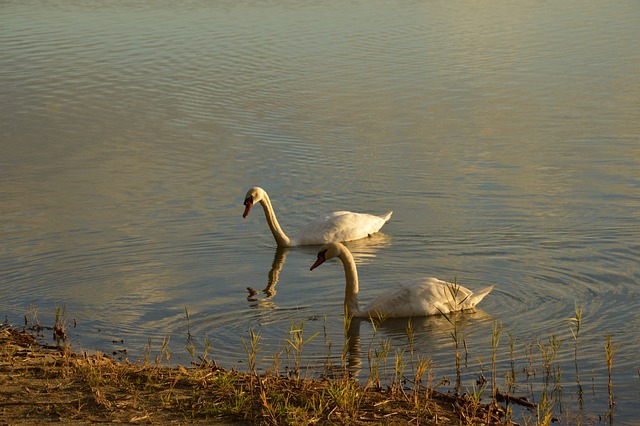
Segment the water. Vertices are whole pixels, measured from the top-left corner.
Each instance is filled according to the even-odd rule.
[[[333,261],[310,273],[317,247],[277,251],[259,208],[242,220],[242,200],[248,187],[260,185],[270,193],[283,228],[290,234],[320,213],[343,209],[381,214],[394,209],[393,218],[376,238],[349,244],[358,262],[364,303],[395,282],[424,275],[456,280],[471,289],[496,284],[477,311],[456,318],[469,352],[462,373],[463,387],[468,390],[483,368],[489,378],[492,324],[504,325],[497,359],[500,388],[510,368],[509,335],[514,341],[518,395],[540,394],[544,367],[538,343],[546,348],[554,337],[562,341],[557,357],[563,391],[555,412],[564,421],[600,422],[608,412],[607,371],[604,347],[607,333],[618,347],[613,365],[616,424],[634,424],[639,417],[640,269],[640,61],[640,7],[634,2],[537,2],[527,5],[508,2],[319,2],[193,2],[3,2],[0,8],[0,200],[0,311],[15,325],[27,318],[52,325],[56,307],[64,309],[70,342],[76,349],[100,351],[135,360],[160,354],[162,338],[169,338],[170,363],[189,364],[188,336],[199,354],[206,350],[223,366],[246,368],[245,344],[252,329],[260,336],[259,369],[268,369],[279,351],[282,371],[293,363],[285,348],[290,329],[303,325],[305,338],[320,333],[303,349],[303,365],[341,364],[343,272]],[[441,317],[416,320],[415,351],[434,360],[434,380],[455,379],[453,325]],[[383,340],[391,342],[392,354],[409,349],[405,321],[392,321],[376,330],[366,321],[353,328],[361,343],[350,348],[348,363],[360,378],[368,377],[367,351]],[[584,307],[575,374],[574,345],[568,323],[576,305]],[[278,279],[273,297],[247,298],[246,287],[265,289],[273,264]],[[523,369],[536,369],[536,379],[527,379]]]

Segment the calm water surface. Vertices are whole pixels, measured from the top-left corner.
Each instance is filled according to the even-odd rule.
[[[616,424],[635,424],[640,416],[640,269],[640,49],[640,5],[636,2],[535,2],[529,5],[503,1],[320,2],[312,5],[297,1],[193,2],[2,2],[0,9],[0,311],[10,323],[21,324],[24,317],[52,325],[56,307],[63,308],[74,348],[110,353],[124,349],[132,361],[159,354],[163,338],[170,338],[171,363],[189,364],[189,336],[199,355],[211,344],[210,353],[222,366],[246,368],[245,342],[251,329],[261,336],[260,369],[270,369],[278,352],[281,371],[293,364],[285,342],[291,328],[303,326],[305,338],[320,333],[304,348],[303,365],[339,364],[344,341],[342,320],[343,272],[335,261],[309,273],[317,247],[277,250],[259,208],[242,220],[244,192],[256,184],[269,191],[284,229],[290,234],[320,213],[344,209],[374,213],[395,212],[378,237],[349,244],[358,262],[363,303],[405,278],[431,276],[454,280],[472,289],[494,283],[496,287],[475,312],[461,315],[455,321],[470,351],[462,371],[463,389],[469,389],[482,370],[490,367],[492,325],[503,324],[498,355],[498,385],[505,389],[510,366],[509,341],[515,350],[516,394],[538,399],[544,387],[542,351],[554,338],[561,342],[554,362],[562,378],[555,386],[556,415],[566,422],[598,423],[608,412],[606,335],[618,346],[613,367]],[[434,360],[434,380],[455,379],[452,323],[439,317],[416,320],[415,351]],[[375,330],[369,322],[356,324],[347,362],[360,378],[368,377],[367,350],[385,340],[391,343],[391,357],[409,349],[405,320],[389,322]],[[584,308],[578,348],[578,376],[569,321],[576,305]],[[271,279],[277,294],[247,299],[247,287],[263,290]],[[526,378],[525,369],[537,371],[534,379]]]

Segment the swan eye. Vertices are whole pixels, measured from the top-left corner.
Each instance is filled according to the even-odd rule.
[[[251,196],[247,197],[244,201],[244,205],[247,206],[249,204],[253,204],[253,196]]]
[[[324,250],[320,252],[319,252],[317,256],[317,259],[325,259],[325,258],[327,251],[328,250]]]

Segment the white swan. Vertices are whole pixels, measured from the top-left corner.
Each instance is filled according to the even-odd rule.
[[[268,194],[261,187],[253,187],[247,193],[244,201],[245,209],[242,217],[246,218],[253,205],[259,202],[262,206],[269,226],[278,246],[289,247],[303,245],[318,245],[336,241],[342,242],[360,239],[375,233],[390,219],[392,211],[383,216],[343,211],[337,211],[326,215],[322,220],[308,224],[301,231],[298,239],[292,239],[287,236],[279,225]]]
[[[359,306],[358,297],[359,286],[356,265],[350,251],[343,245],[339,243],[330,243],[323,246],[319,251],[316,262],[310,267],[311,271],[327,260],[337,257],[342,261],[344,267],[346,282],[344,306],[345,314],[355,317],[368,317],[374,319],[381,319],[395,317],[414,317],[450,313],[474,308],[495,286],[485,287],[475,292],[456,284],[443,281],[436,278],[424,278],[414,282],[400,285],[383,293],[361,310]]]

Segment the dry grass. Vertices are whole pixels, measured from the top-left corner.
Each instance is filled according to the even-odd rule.
[[[31,333],[4,325],[0,331],[0,417],[6,425],[62,422],[66,424],[86,424],[100,422],[113,422],[151,424],[183,423],[192,424],[341,424],[360,425],[379,424],[398,425],[411,424],[434,425],[503,424],[501,409],[496,405],[484,405],[467,397],[456,397],[419,386],[407,390],[397,387],[390,389],[363,388],[357,381],[347,378],[320,380],[289,378],[272,374],[260,375],[219,368],[214,362],[203,362],[190,368],[161,366],[157,364],[138,365],[125,362],[117,362],[101,354],[76,354],[67,349],[41,345]]]

